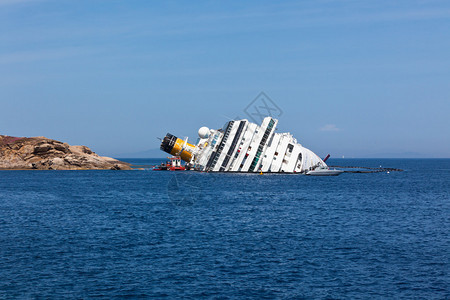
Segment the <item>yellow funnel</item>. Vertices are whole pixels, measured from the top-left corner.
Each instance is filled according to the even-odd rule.
[[[161,144],[160,149],[172,155],[176,156],[180,156],[182,160],[186,162],[190,162],[192,158],[192,154],[195,147],[194,145],[188,143],[183,140],[176,137],[168,133],[164,138]]]

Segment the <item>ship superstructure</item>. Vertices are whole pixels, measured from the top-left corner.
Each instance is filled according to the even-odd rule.
[[[216,130],[203,127],[199,129],[199,139],[196,145],[191,144],[170,134],[166,135],[161,144],[161,150],[180,157],[192,166],[193,170],[209,172],[231,172],[298,173],[306,173],[311,170],[328,168],[325,162],[310,150],[304,147],[289,133],[279,133],[275,132],[278,120],[271,117],[265,117],[260,126],[245,119],[228,121],[221,129]]]

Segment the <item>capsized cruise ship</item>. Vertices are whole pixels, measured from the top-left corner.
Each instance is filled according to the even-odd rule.
[[[175,156],[179,156],[195,170],[207,172],[230,172],[299,173],[307,174],[312,171],[327,170],[329,169],[325,162],[310,150],[304,147],[289,133],[279,133],[275,132],[278,120],[271,117],[266,117],[260,126],[245,119],[228,121],[221,129],[216,130],[203,127],[198,130],[199,139],[196,145],[191,144],[184,140],[178,138],[168,133],[162,141],[160,149]]]

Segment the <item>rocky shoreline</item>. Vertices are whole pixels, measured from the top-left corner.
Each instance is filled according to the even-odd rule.
[[[66,143],[43,137],[32,137],[28,138],[5,136],[7,135],[0,135],[0,170],[131,170],[130,164],[108,157],[98,155],[89,148],[85,146],[72,146]]]

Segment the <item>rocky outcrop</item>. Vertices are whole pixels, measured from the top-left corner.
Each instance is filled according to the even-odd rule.
[[[129,164],[112,158],[99,156],[86,146],[70,146],[69,144],[42,137],[22,138],[0,135],[0,169],[10,169],[8,170],[21,169],[58,170],[79,170],[100,169],[123,170],[130,170],[131,168]]]

